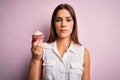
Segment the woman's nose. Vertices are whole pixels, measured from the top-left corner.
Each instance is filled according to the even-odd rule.
[[[62,27],[66,27],[66,23],[64,19],[62,22],[62,26],[61,24]]]

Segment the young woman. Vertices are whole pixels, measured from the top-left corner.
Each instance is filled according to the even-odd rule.
[[[43,39],[32,42],[32,57],[30,65],[29,74],[28,72],[27,80],[41,80],[39,79],[46,80],[90,80],[90,62],[89,51],[80,44],[78,40],[77,28],[77,24],[76,17],[75,13],[72,7],[68,4],[59,4],[55,9],[52,16],[51,24],[50,35],[49,40],[45,43],[43,43]]]

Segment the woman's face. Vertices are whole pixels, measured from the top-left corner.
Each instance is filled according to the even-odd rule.
[[[55,26],[56,32],[59,38],[70,38],[73,28],[74,22],[71,15],[68,10],[64,9],[62,9],[58,11],[56,15],[55,22]]]

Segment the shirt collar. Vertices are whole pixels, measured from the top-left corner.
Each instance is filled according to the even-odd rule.
[[[66,50],[68,51],[72,51],[73,53],[77,53],[77,46],[80,46],[77,44],[75,44],[72,40],[71,43],[68,49]],[[59,51],[57,49],[56,41],[54,41],[51,46],[53,47],[51,48],[55,51]]]
[[[76,44],[72,41],[69,48],[66,50],[71,51],[74,53],[78,53],[77,52],[76,48],[77,50],[76,45],[78,44]]]

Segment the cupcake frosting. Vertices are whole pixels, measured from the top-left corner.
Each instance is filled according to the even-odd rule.
[[[43,35],[43,33],[38,30],[39,31],[37,31],[32,35]]]

